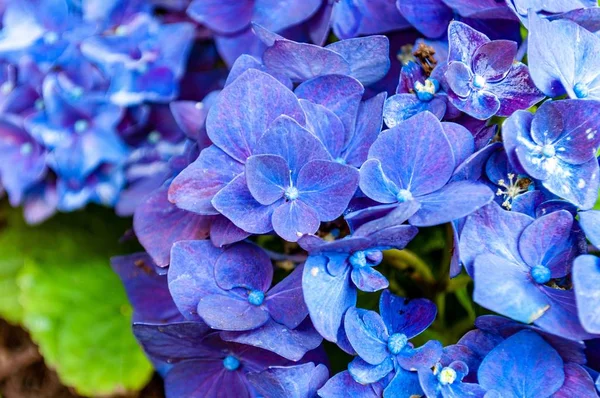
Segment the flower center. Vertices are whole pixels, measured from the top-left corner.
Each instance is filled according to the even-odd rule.
[[[253,290],[249,292],[248,298],[248,302],[251,304],[255,306],[259,306],[263,303],[264,299],[264,294],[262,291],[258,290]]]
[[[544,284],[548,282],[551,278],[551,271],[546,266],[542,265],[537,265],[533,267],[532,268],[530,272],[530,273],[534,281],[539,284]]]
[[[297,199],[299,195],[299,192],[297,188],[292,186],[289,186],[285,191],[284,195],[287,200],[292,201]]]
[[[498,180],[497,184],[499,187],[496,193],[497,196],[503,196],[505,200],[501,205],[508,210],[511,210],[512,206],[512,200],[522,193],[527,192],[532,183],[532,182],[529,178],[525,177],[522,178],[516,177],[514,173],[508,173],[508,182],[503,179]]]
[[[407,336],[401,333],[395,333],[390,336],[388,340],[387,347],[389,352],[395,355],[399,354],[402,350],[407,344],[408,340]]]
[[[543,146],[541,150],[542,155],[547,158],[551,158],[555,156],[556,155],[556,151],[554,146],[550,144],[547,144]]]
[[[410,191],[405,189],[402,189],[397,193],[396,198],[399,203],[403,203],[409,201],[413,199],[413,197]]]
[[[5,81],[0,87],[0,90],[2,94],[9,94],[14,88],[15,87],[13,83],[9,81]]]
[[[587,86],[585,84],[581,83],[577,83],[573,88],[574,94],[575,92],[576,97],[580,99],[585,98],[589,95],[589,90]]]
[[[367,264],[367,260],[366,255],[364,251],[357,251],[350,256],[349,261],[353,268],[361,268],[366,266]]]
[[[240,361],[235,357],[231,355],[229,355],[223,359],[223,365],[226,369],[230,371],[234,371],[238,369],[240,365]]]
[[[439,85],[438,80],[431,78],[425,80],[425,85],[418,81],[414,83],[414,89],[417,96],[420,101],[427,102],[431,101],[434,97],[435,93],[439,90]]]
[[[87,121],[81,119],[81,120],[76,121],[74,125],[74,130],[78,133],[82,133],[87,129],[89,125]]]
[[[155,144],[159,142],[161,138],[161,133],[156,130],[154,130],[150,132],[147,138],[148,142],[152,144]]]
[[[485,87],[486,83],[486,79],[483,77],[479,75],[475,75],[473,81],[473,86],[478,89],[481,89]]]
[[[453,369],[449,367],[444,367],[438,374],[438,379],[440,383],[444,385],[451,384],[456,380],[457,376],[456,371]]]
[[[28,155],[32,153],[33,149],[33,147],[31,143],[27,142],[25,143],[23,143],[20,148],[20,153],[23,155]]]
[[[335,159],[335,163],[336,162],[340,164],[345,165],[346,163],[345,159],[341,158],[343,157],[338,157]]]
[[[43,37],[44,42],[49,45],[51,45],[57,42],[59,38],[58,34],[56,32],[50,31],[46,33],[45,33]]]

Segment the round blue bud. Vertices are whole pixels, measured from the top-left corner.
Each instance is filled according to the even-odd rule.
[[[551,271],[546,266],[542,265],[537,265],[533,267],[532,266],[530,273],[534,281],[539,284],[544,284],[548,282],[551,278]]]
[[[390,336],[388,340],[387,345],[388,350],[391,354],[395,355],[399,354],[402,350],[408,343],[408,339],[406,335],[401,333],[395,333]]]
[[[413,199],[413,197],[410,191],[405,189],[402,189],[397,193],[396,198],[399,203],[403,203],[409,201]]]
[[[373,265],[377,265],[380,264],[383,259],[383,254],[381,251],[377,250],[367,250],[366,253],[368,262]]]
[[[367,266],[367,259],[364,251],[357,251],[350,256],[349,261],[353,268],[361,268]]]
[[[299,195],[299,192],[297,188],[292,186],[290,186],[285,190],[284,195],[287,200],[292,201],[297,199]]]
[[[56,32],[50,31],[43,35],[43,39],[45,43],[51,45],[57,42],[59,38],[59,36]]]
[[[547,144],[542,147],[542,153],[544,157],[549,158],[553,157],[556,155],[556,151],[554,146],[550,144]]]
[[[157,144],[160,140],[162,136],[160,132],[156,130],[152,130],[148,135],[147,139],[149,143],[153,144]]]
[[[240,361],[235,357],[231,355],[229,355],[223,359],[223,365],[226,369],[230,371],[234,371],[238,369],[240,365]]]
[[[20,148],[20,153],[23,155],[27,155],[31,154],[33,150],[33,146],[31,143],[27,142],[25,143],[23,143]]]
[[[78,133],[82,133],[87,129],[89,125],[87,121],[82,119],[78,120],[77,120],[74,125],[74,130]]]
[[[576,97],[580,99],[588,97],[589,93],[589,89],[588,88],[585,84],[581,83],[577,83],[573,88],[574,94],[575,92]]]
[[[264,294],[262,291],[258,290],[253,290],[249,292],[248,298],[248,302],[253,305],[258,306],[259,306],[263,303],[264,299]]]

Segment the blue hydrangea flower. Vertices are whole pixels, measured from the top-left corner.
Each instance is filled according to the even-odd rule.
[[[13,120],[8,118],[0,120],[0,174],[2,177],[2,185],[8,194],[11,205],[16,206],[22,203],[24,197],[29,189],[33,188],[39,181],[43,179],[47,172],[47,151],[36,141],[32,138],[24,128],[21,120]]]
[[[425,299],[418,299],[412,300],[392,295],[387,291],[383,291],[380,301],[380,315],[372,311],[368,311],[351,307],[345,315],[344,326],[348,339],[358,355],[349,365],[348,369],[353,378],[360,383],[365,384],[376,382],[394,371],[395,375],[385,390],[392,390],[400,385],[413,385],[416,390],[410,392],[418,395],[420,391],[416,370],[429,367],[441,358],[442,348],[440,343],[433,340],[418,348],[414,348],[409,340],[424,331],[434,320],[437,312],[434,304]]]
[[[304,236],[298,243],[310,253],[305,264],[302,285],[304,298],[314,326],[326,340],[345,344],[340,328],[343,316],[347,309],[356,304],[357,290],[372,292],[386,288],[389,281],[381,274],[372,268],[383,260],[382,250],[393,248],[402,249],[417,234],[417,228],[402,224],[419,208],[416,203],[411,202],[401,205],[384,219],[370,222],[355,230],[351,236],[332,242],[326,242],[314,236]]]
[[[183,75],[194,32],[193,25],[188,23],[162,24],[148,15],[140,13],[129,23],[118,26],[113,36],[96,36],[85,40],[81,46],[82,53],[112,77],[108,93],[112,102],[125,106],[139,104],[145,101],[163,102],[174,99],[178,91],[178,81]]]
[[[200,395],[212,397],[217,396],[225,386],[232,395],[238,397],[253,397],[255,392],[247,377],[248,373],[262,372],[271,366],[286,366],[290,361],[268,351],[253,347],[224,341],[220,338],[218,332],[212,332],[203,322],[177,322],[164,325],[143,323],[137,323],[133,325],[134,334],[147,353],[152,359],[174,364],[165,377],[165,389],[168,397],[190,397]]]
[[[316,396],[317,392],[325,383],[328,380],[329,374],[327,367],[322,364],[315,365],[314,363],[310,362],[304,364],[292,366],[271,366],[267,369],[259,373],[251,373],[247,375],[248,380],[258,393],[265,397],[274,398],[307,398]]]
[[[420,384],[427,397],[437,398],[466,397],[483,397],[486,390],[477,384],[463,382],[464,377],[469,373],[469,368],[466,363],[459,361],[455,361],[444,367],[439,363],[435,364],[432,369],[422,369],[418,372]]]
[[[566,94],[571,98],[599,100],[600,96],[600,84],[599,75],[600,57],[597,53],[600,49],[600,38],[572,21],[564,20],[548,21],[532,13],[530,17],[530,29],[528,51],[528,57],[532,79],[547,96],[554,97]],[[563,56],[555,57],[551,54],[562,54]],[[546,40],[550,36],[554,40]]]
[[[476,118],[484,120],[496,115],[501,116],[508,116],[517,110],[528,108],[543,99],[544,95],[536,88],[531,79],[527,66],[519,62],[514,62],[517,51],[517,44],[511,41],[501,40],[492,41],[485,35],[463,23],[455,21],[450,24],[448,29],[449,53],[447,69],[444,74],[449,98],[452,104],[462,111]]]
[[[485,184],[469,181],[450,181],[457,164],[457,159],[464,159],[463,154],[465,147],[473,146],[472,136],[462,140],[453,136],[452,145],[448,138],[455,130],[451,127],[446,129],[434,115],[429,112],[423,112],[382,133],[369,150],[369,158],[360,169],[360,187],[366,196],[380,203],[386,204],[401,203],[414,200],[422,206],[408,221],[415,226],[427,226],[440,224],[464,217],[493,200],[493,193]]]
[[[248,243],[239,243],[224,250],[216,248],[208,241],[180,241],[173,245],[169,273],[169,289],[177,306],[187,319],[203,319],[211,328],[232,332],[224,332],[220,335],[226,340],[260,347],[277,353],[293,360],[299,360],[308,351],[317,347],[323,341],[308,320],[304,322],[308,314],[301,292],[302,267],[297,268],[293,273],[272,288],[273,267],[267,254],[260,248]]]
[[[475,281],[474,300],[485,307],[524,323],[534,323],[544,329],[559,335],[571,338],[589,338],[590,334],[583,330],[576,313],[575,296],[573,290],[556,289],[545,285],[553,278],[561,278],[569,273],[573,260],[579,253],[579,247],[574,244],[572,235],[573,217],[568,211],[562,210],[550,213],[535,220],[521,213],[504,211],[497,204],[492,203],[469,217],[465,223],[460,236],[460,253],[467,269]],[[512,292],[509,296],[504,295],[506,291]]]
[[[510,160],[515,168],[522,169],[530,176],[541,181],[542,185],[553,193],[584,209],[590,209],[595,203],[600,182],[600,171],[596,157],[596,151],[600,145],[599,125],[596,116],[600,109],[600,103],[588,101],[584,107],[581,100],[548,101],[542,105],[534,115],[524,111],[516,113],[505,122],[503,132],[504,144]]]
[[[396,90],[396,95],[391,96],[386,102],[385,106],[384,119],[386,124],[389,128],[393,128],[401,122],[421,112],[428,111],[432,113],[441,120],[446,113],[447,103],[447,97],[444,93],[440,92],[440,83],[434,76],[426,77],[420,65],[412,61],[410,61],[402,67],[399,80],[399,84]]]

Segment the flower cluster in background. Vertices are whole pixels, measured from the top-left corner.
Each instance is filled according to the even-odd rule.
[[[56,210],[72,211],[92,202],[113,206],[119,215],[133,215],[134,232],[146,252],[112,259],[133,307],[134,333],[162,377],[168,397],[369,397],[596,397],[600,388],[600,210],[595,210],[600,184],[600,8],[595,0],[503,0],[225,0],[161,1],[30,0],[9,2],[4,12],[0,51],[3,71],[0,141],[0,178],[12,204],[23,205],[29,222],[41,221]],[[444,338],[446,301],[431,291],[453,291],[471,319],[454,340]],[[438,232],[444,235],[436,280],[423,260],[406,247],[427,246]]]

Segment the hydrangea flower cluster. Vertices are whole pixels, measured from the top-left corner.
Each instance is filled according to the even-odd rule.
[[[0,39],[0,93],[2,106],[0,112],[0,184],[13,205],[23,205],[27,222],[39,223],[57,211],[73,211],[93,202],[115,208],[120,215],[131,215],[141,199],[171,176],[170,158],[185,153],[185,128],[180,127],[169,109],[169,102],[180,96],[179,84],[182,79],[192,86],[187,91],[196,96],[205,92],[203,71],[192,68],[186,72],[189,53],[209,66],[212,62],[211,47],[196,41],[196,29],[193,23],[158,15],[159,7],[146,1],[124,0],[113,1],[91,0],[10,0],[3,6]],[[181,90],[181,95],[191,95]]]
[[[107,192],[102,187],[117,178],[116,166],[135,182],[124,195],[134,213],[134,230],[146,253],[113,259],[135,309],[133,331],[165,380],[167,397],[486,397],[596,397],[600,386],[600,211],[594,210],[600,186],[600,57],[600,9],[595,0],[559,1],[510,0],[228,1],[196,0],[175,6],[161,19],[133,6],[112,8],[92,1],[70,6],[63,22],[43,23],[15,16],[17,5],[4,11],[5,47],[8,71],[30,71],[27,81],[11,80],[4,109],[15,109],[8,94],[39,80],[41,100],[18,110],[22,122],[13,127],[11,157],[27,178],[11,179],[9,167],[1,169],[5,188],[17,204],[56,186],[60,209],[72,209]],[[400,290],[385,264],[434,227],[443,225],[448,231],[445,278],[473,278],[473,301],[493,315],[479,315],[473,328],[455,344],[444,346],[428,328],[436,322],[440,303]],[[189,80],[210,86],[166,107],[150,104],[148,122],[158,127],[172,119],[181,135],[176,138],[138,128],[145,103],[174,100],[194,30],[184,18],[197,22],[196,35],[211,37],[230,71],[220,87],[212,87],[203,75]],[[351,357],[346,370],[334,374],[327,361],[332,350]],[[94,31],[59,28],[91,19],[103,26]],[[74,187],[72,181],[83,181],[88,197]],[[364,304],[379,299],[378,312]],[[48,61],[62,42],[64,51]],[[201,71],[192,58],[188,68]]]

